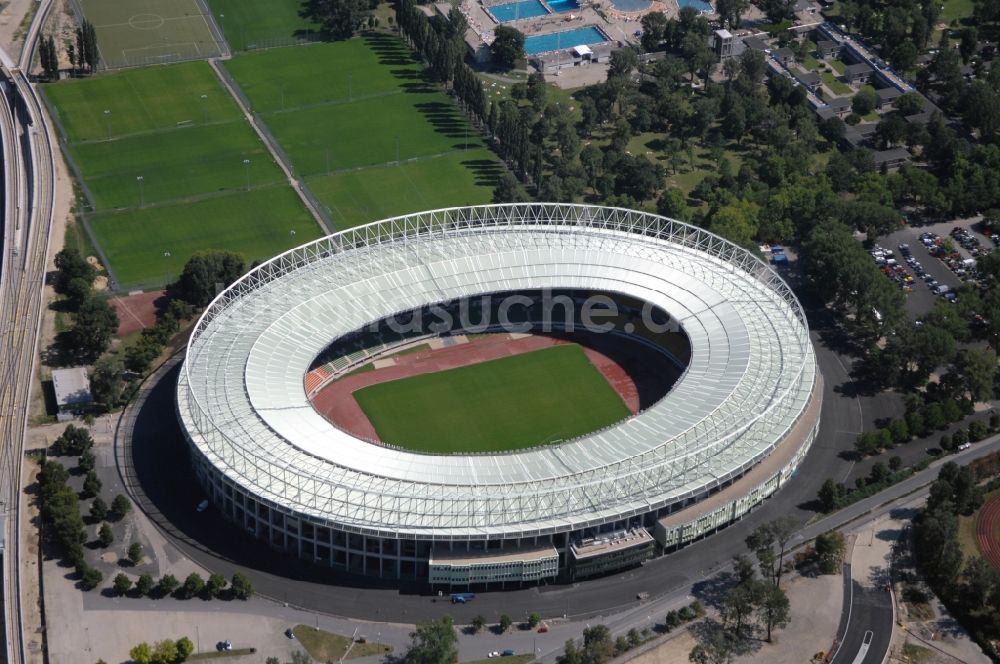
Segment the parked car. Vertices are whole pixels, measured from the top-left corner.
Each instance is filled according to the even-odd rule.
[[[206,511],[209,505],[209,500],[205,499],[198,503],[196,508],[196,512],[200,513]]]

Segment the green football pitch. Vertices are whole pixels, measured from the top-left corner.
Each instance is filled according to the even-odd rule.
[[[318,236],[320,231],[286,183],[282,173],[207,64],[201,61],[182,64],[123,71],[46,85],[44,89],[63,131],[69,154],[78,167],[94,207],[89,223],[120,288],[153,287],[174,278],[193,251],[218,247],[242,253],[248,261],[269,256]],[[245,193],[249,181],[251,196]]]
[[[238,56],[225,64],[287,154],[339,229],[422,209],[489,202],[502,166],[448,97],[428,82],[422,67],[396,37],[381,34],[348,41],[269,50]]]
[[[355,392],[354,396],[383,441],[417,451],[444,453],[511,450],[567,440],[621,420],[629,414],[624,402],[577,345],[564,345],[455,369],[377,384]]]
[[[299,40],[309,38],[315,30],[316,25],[298,15],[304,3],[300,0],[208,0],[209,5],[230,46],[233,51],[289,45]]]
[[[132,67],[200,58],[217,57],[222,54],[222,49],[210,25],[210,17],[204,14],[197,0],[142,0],[130,2],[119,0],[79,0],[84,15],[96,28],[102,65],[109,68]]]

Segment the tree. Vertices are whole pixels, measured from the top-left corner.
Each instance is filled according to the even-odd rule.
[[[776,585],[766,584],[759,590],[758,610],[766,630],[766,638],[767,642],[772,642],[772,630],[776,628],[784,628],[790,620],[790,604],[786,593]]]
[[[87,498],[94,497],[101,491],[102,484],[93,469],[86,474],[83,485],[82,497]]]
[[[820,572],[824,574],[833,574],[839,572],[846,552],[846,542],[844,536],[838,531],[828,531],[817,536],[815,543],[815,549]]]
[[[890,470],[894,472],[899,470],[902,466],[902,461],[901,457],[897,456],[892,456],[889,460],[889,466]]]
[[[148,596],[154,587],[154,582],[152,576],[148,574],[142,574],[138,579],[135,586],[138,593],[142,596]]]
[[[500,70],[508,70],[513,68],[519,60],[524,57],[524,48],[525,38],[524,34],[514,28],[499,24],[494,31],[495,38],[491,48],[494,63]]]
[[[119,318],[114,308],[110,305],[105,297],[89,296],[80,306],[77,312],[74,324],[68,334],[68,341],[74,352],[85,360],[95,359],[106,351],[110,344],[113,334],[117,331],[119,324]]]
[[[205,307],[219,292],[242,276],[245,270],[245,260],[236,253],[224,251],[201,251],[192,255],[183,268],[178,284],[182,299],[194,307]]]
[[[102,548],[106,548],[112,544],[114,540],[114,536],[111,528],[107,523],[103,523],[99,529],[98,538],[99,543]]]
[[[485,627],[486,621],[484,616],[480,615],[476,615],[472,620],[471,625],[475,633],[479,633]]]
[[[79,456],[78,463],[78,467],[82,470],[88,473],[94,470],[96,463],[96,457],[91,449],[87,449]]]
[[[183,662],[189,658],[194,652],[194,644],[188,637],[184,636],[176,641],[177,662]]]
[[[649,52],[657,51],[664,40],[665,34],[668,24],[668,20],[664,13],[658,11],[654,11],[643,15],[640,20],[642,27],[641,44],[644,51]]]
[[[111,505],[111,515],[114,520],[120,520],[131,510],[131,502],[122,494],[117,494],[114,498]]]
[[[153,653],[151,646],[145,642],[141,642],[131,649],[129,653],[130,659],[136,664],[151,664]]]
[[[177,589],[179,585],[179,581],[173,575],[168,573],[161,577],[157,585],[158,592],[162,595],[169,595]]]
[[[205,582],[201,576],[197,572],[193,572],[186,577],[183,586],[183,594],[185,598],[191,598],[201,593],[205,587]]]
[[[127,553],[127,558],[133,565],[137,565],[142,561],[144,554],[142,544],[136,541],[133,541],[128,548]]]
[[[445,616],[439,620],[426,622],[418,624],[415,631],[411,633],[411,644],[404,659],[409,664],[455,664],[458,660],[457,638],[451,617]]]
[[[924,99],[919,93],[911,92],[902,95],[896,100],[895,105],[896,111],[905,117],[918,114],[924,109]]]
[[[222,574],[214,573],[209,576],[205,588],[210,597],[219,597],[227,585],[227,580]]]
[[[55,255],[54,262],[57,271],[53,283],[54,290],[60,294],[66,294],[71,282],[78,280],[85,284],[88,291],[97,273],[96,269],[89,263],[85,259],[75,248],[67,247]]]
[[[98,570],[84,563],[82,563],[76,567],[78,572],[81,576],[81,585],[83,589],[88,591],[97,587],[103,579],[102,573]]]
[[[347,39],[364,26],[371,14],[371,4],[365,0],[305,0],[299,15],[321,25],[324,32],[336,39]]]
[[[583,662],[588,663],[600,664],[609,661],[614,655],[614,643],[609,628],[604,625],[597,625],[587,628],[583,632]]]
[[[532,612],[528,618],[528,624],[530,628],[534,628],[541,622],[541,618],[540,614],[536,612]]]
[[[120,401],[124,383],[123,375],[124,367],[117,355],[106,355],[98,359],[89,374],[91,390],[95,401],[102,404],[109,409],[114,408]]]
[[[505,613],[500,615],[498,625],[501,633],[505,633],[511,628],[512,622],[510,616]]]
[[[750,5],[749,0],[717,0],[716,5],[716,12],[719,16],[724,24],[735,30],[739,28],[743,14],[749,9]]]
[[[992,398],[993,382],[997,369],[997,353],[991,348],[977,349],[962,349],[956,357],[955,366],[962,379],[962,384],[965,391],[961,396],[967,396],[975,402],[989,402]]]
[[[91,504],[89,515],[94,522],[102,521],[107,517],[107,506],[103,499],[99,496],[96,496]]]
[[[852,97],[852,111],[858,115],[863,116],[871,112],[875,109],[877,102],[877,96],[873,88],[869,86],[864,86]]]
[[[818,496],[823,512],[829,512],[834,511],[840,507],[846,494],[846,490],[843,484],[837,482],[829,477],[823,484],[819,491]]]
[[[125,573],[120,573],[115,576],[113,583],[114,592],[119,596],[123,596],[132,588],[132,581]]]
[[[729,664],[733,656],[738,650],[737,635],[716,623],[708,625],[698,633],[698,642],[689,654],[689,661],[695,664]]]
[[[793,10],[795,5],[795,0],[761,0],[759,5],[764,12],[771,23],[779,23],[794,16]]]
[[[499,203],[526,202],[530,200],[517,180],[510,172],[505,170],[500,176],[494,189],[493,194],[493,203]]]
[[[627,47],[612,52],[609,62],[608,71],[607,75],[608,79],[619,78],[627,78],[638,65],[638,57],[635,51]]]
[[[657,213],[661,215],[682,221],[684,221],[689,217],[689,213],[687,203],[687,198],[681,190],[674,188],[667,188],[661,194],[657,202]]]
[[[156,643],[153,650],[153,656],[152,660],[153,664],[173,664],[177,659],[177,650],[176,641],[169,639],[165,639]]]
[[[254,590],[252,583],[241,573],[237,572],[232,575],[231,582],[231,591],[234,597],[241,600],[247,600],[253,594]]]
[[[50,35],[47,37],[42,37],[39,42],[41,63],[45,78],[51,81],[58,79],[59,73],[59,69],[58,54],[53,37]]]
[[[51,454],[54,456],[80,456],[86,451],[92,448],[93,442],[91,435],[87,429],[69,424],[60,435],[56,438],[51,447]]]

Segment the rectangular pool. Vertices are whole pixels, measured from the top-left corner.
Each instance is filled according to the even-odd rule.
[[[488,6],[486,8],[499,22],[503,23],[541,16],[550,14],[543,4],[538,0],[519,0],[521,1]]]
[[[580,45],[587,45],[609,41],[608,37],[595,26],[589,26],[571,30],[533,35],[525,38],[525,51],[529,56],[559,49],[567,49]]]
[[[579,9],[580,6],[577,0],[548,0],[548,4],[551,9],[557,13],[563,13]]]
[[[682,8],[689,6],[700,12],[706,12],[710,13],[714,11],[712,4],[704,0],[678,0],[679,7]]]

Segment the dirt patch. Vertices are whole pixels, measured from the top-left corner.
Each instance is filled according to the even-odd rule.
[[[1000,493],[996,493],[980,510],[976,525],[976,543],[981,553],[995,569],[1000,569],[1000,542],[997,537],[997,528],[1000,523]]]
[[[550,336],[527,336],[515,339],[507,334],[493,334],[456,345],[396,355],[394,365],[345,376],[324,387],[312,399],[313,406],[330,422],[353,435],[372,441],[379,441],[377,433],[353,396],[354,392],[374,384],[462,367],[573,342]],[[583,347],[586,355],[621,397],[632,415],[637,413],[640,407],[639,390],[627,371],[611,358],[594,348]]]
[[[132,294],[125,297],[112,297],[111,303],[118,315],[120,321],[117,336],[122,337],[153,325],[156,321],[157,301],[165,295],[163,290]]]

